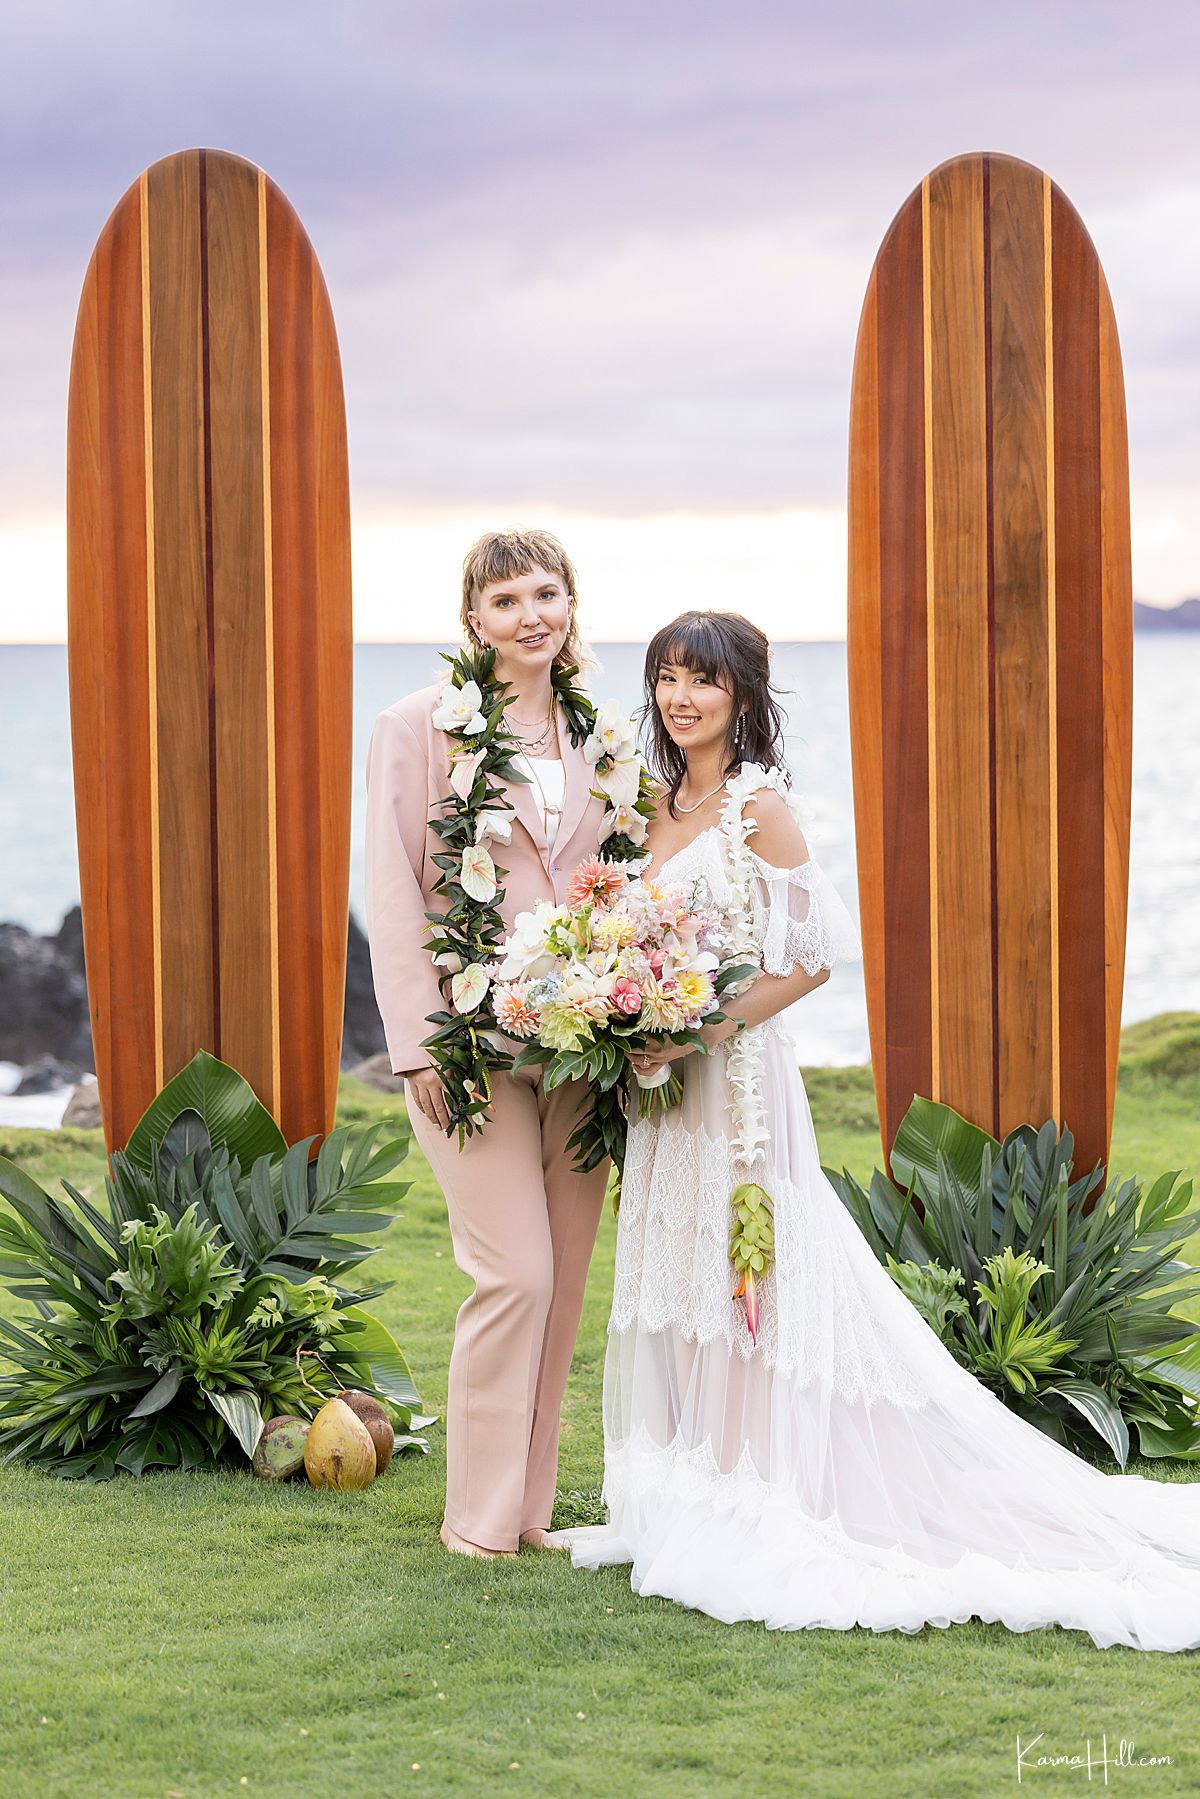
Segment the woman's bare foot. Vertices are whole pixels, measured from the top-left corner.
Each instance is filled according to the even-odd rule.
[[[439,1533],[440,1540],[446,1549],[453,1553],[477,1559],[494,1559],[498,1556],[515,1554],[515,1551],[496,1551],[471,1542],[457,1534],[443,1521]]]
[[[555,1533],[539,1528],[521,1533],[520,1540],[523,1545],[541,1550],[563,1551],[569,1548],[569,1543],[562,1539],[565,1533]]]

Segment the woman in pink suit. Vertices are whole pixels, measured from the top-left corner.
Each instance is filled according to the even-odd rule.
[[[445,688],[440,683],[411,694],[378,715],[367,762],[366,910],[375,989],[394,1073],[402,1074],[413,1131],[446,1197],[456,1263],[476,1284],[458,1313],[448,1379],[446,1504],[440,1539],[453,1552],[485,1556],[516,1552],[519,1541],[544,1548],[556,1485],[559,1418],[608,1171],[608,1162],[581,1176],[566,1145],[583,1095],[578,1081],[544,1092],[539,1068],[492,1075],[493,1110],[483,1130],[459,1142],[446,1134],[449,1117],[443,1083],[422,1041],[432,1032],[427,1016],[446,1007],[425,935],[427,909],[437,909],[438,839],[427,829],[431,811],[450,791],[449,739],[432,722]],[[462,620],[470,640],[496,651],[495,677],[511,687],[504,722],[521,749],[518,764],[530,784],[505,783],[513,818],[510,843],[498,848],[504,891],[499,905],[506,927],[540,898],[561,902],[574,866],[597,850],[605,803],[591,792],[594,772],[568,734],[552,689],[552,669],[578,661],[575,572],[560,544],[546,532],[488,534],[471,547],[464,564]]]

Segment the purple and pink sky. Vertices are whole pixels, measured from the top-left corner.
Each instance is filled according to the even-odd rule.
[[[852,353],[862,293],[882,232],[921,174],[948,156],[986,147],[1048,168],[1082,213],[1106,267],[1121,332],[1129,406],[1136,594],[1164,605],[1200,590],[1200,12],[1182,0],[829,5],[542,0],[172,0],[51,0],[5,17],[0,216],[0,640],[57,640],[65,635],[63,419],[77,294],[95,238],[122,190],[155,158],[198,143],[234,150],[266,167],[298,208],[324,266],[339,328],[349,421],[358,638],[437,638],[452,634],[458,567],[467,540],[489,524],[542,523],[559,530],[580,566],[588,627],[595,638],[638,637],[683,604],[737,605],[779,637],[843,635],[846,436]]]

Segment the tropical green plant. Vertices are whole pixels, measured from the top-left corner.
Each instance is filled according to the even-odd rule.
[[[1168,1171],[1144,1191],[1136,1178],[1107,1180],[1102,1164],[1072,1181],[1074,1139],[1050,1120],[1039,1129],[1020,1125],[999,1142],[948,1106],[917,1096],[897,1129],[890,1160],[893,1179],[877,1168],[866,1191],[848,1173],[824,1170],[872,1249],[953,1355],[1005,1402],[1060,1443],[1093,1454],[1102,1442],[1123,1467],[1128,1460],[1132,1427],[1142,1455],[1200,1459],[1200,1328],[1171,1309],[1200,1292],[1200,1272],[1179,1258],[1181,1246],[1200,1226],[1200,1211],[1188,1211],[1193,1184]]]
[[[0,1156],[0,1190],[13,1214],[0,1213],[0,1278],[34,1310],[17,1321],[0,1320],[0,1458],[32,1460],[65,1477],[111,1478],[119,1469],[210,1466],[236,1446],[252,1457],[266,1417],[283,1412],[309,1416],[342,1387],[357,1386],[388,1405],[400,1448],[423,1448],[419,1397],[406,1360],[386,1327],[362,1307],[386,1288],[361,1286],[356,1271],[376,1246],[362,1240],[385,1229],[409,1183],[384,1179],[407,1154],[408,1137],[379,1141],[381,1122],[355,1134],[347,1126],[326,1135],[315,1161],[308,1159],[315,1135],[288,1146],[273,1119],[238,1072],[202,1050],[154,1099],[125,1147],[108,1158],[107,1214],[64,1180],[71,1204],[47,1194],[14,1163]]]

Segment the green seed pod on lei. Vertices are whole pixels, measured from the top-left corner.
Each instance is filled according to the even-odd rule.
[[[757,1285],[769,1270],[774,1260],[773,1212],[770,1196],[759,1183],[745,1182],[735,1187],[731,1196],[733,1212],[729,1256],[742,1280],[734,1296],[744,1298],[747,1323],[752,1342],[757,1342],[759,1317]]]

